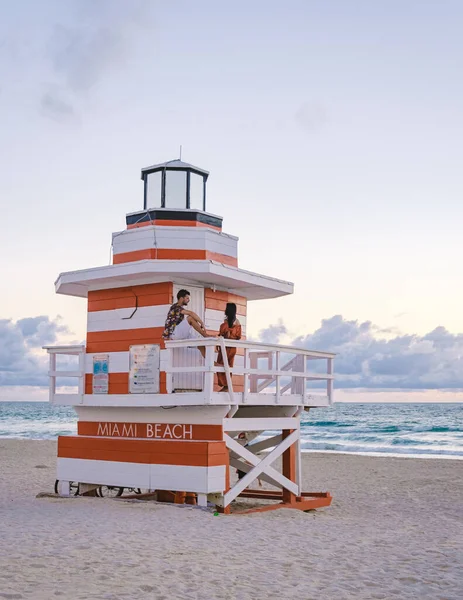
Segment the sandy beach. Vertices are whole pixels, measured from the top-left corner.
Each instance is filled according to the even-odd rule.
[[[246,515],[216,516],[202,509],[94,498],[35,498],[39,492],[52,492],[55,478],[55,441],[0,440],[0,497],[0,599],[71,597],[77,599],[123,599],[146,598],[156,600],[189,599],[253,600],[258,599],[406,599],[459,600],[463,595],[463,484],[463,461],[319,454],[303,455],[303,473],[307,491],[329,490],[335,498],[331,507],[310,513],[288,510]]]

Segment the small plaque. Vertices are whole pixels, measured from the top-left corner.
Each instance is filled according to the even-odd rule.
[[[149,345],[139,345],[130,347],[129,378],[129,393],[159,393],[160,359],[160,349],[159,345],[151,344]]]
[[[109,354],[101,354],[99,355],[94,355],[93,360],[93,381],[92,388],[93,394],[108,394],[109,380]]]

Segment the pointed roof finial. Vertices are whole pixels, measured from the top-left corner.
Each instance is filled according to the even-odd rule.
[[[180,145],[179,159],[181,162],[182,158],[182,145]]]

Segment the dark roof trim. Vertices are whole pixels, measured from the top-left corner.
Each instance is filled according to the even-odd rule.
[[[184,171],[194,173],[202,176],[206,181],[209,175],[209,172],[205,170],[179,160],[173,160],[167,162],[142,168],[141,173],[141,180],[148,174],[165,170],[178,171]]]
[[[215,227],[221,228],[223,219],[219,217],[208,214],[201,211],[189,210],[175,210],[171,211],[164,209],[151,209],[126,215],[126,226],[135,224],[158,220],[185,221],[198,222]]]

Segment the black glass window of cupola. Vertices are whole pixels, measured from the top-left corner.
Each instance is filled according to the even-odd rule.
[[[142,169],[141,177],[144,182],[144,209],[160,208],[175,209],[192,209],[206,211],[206,183],[209,173],[204,170],[179,160],[175,160]]]

